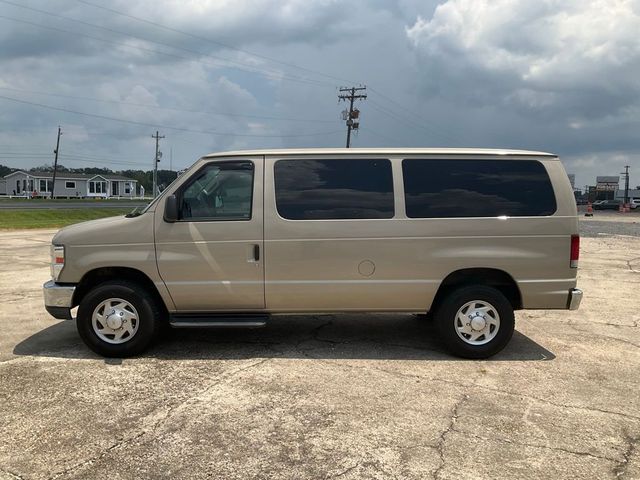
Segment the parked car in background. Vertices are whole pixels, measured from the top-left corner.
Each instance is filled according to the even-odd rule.
[[[620,200],[603,200],[605,201],[601,201],[601,203],[597,203],[597,202],[593,204],[593,208],[597,210],[618,210],[620,207],[622,203]]]
[[[631,209],[635,209],[639,207],[640,205],[640,199],[632,199],[630,203],[630,207]]]

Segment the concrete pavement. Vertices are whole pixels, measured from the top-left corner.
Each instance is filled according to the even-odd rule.
[[[0,231],[0,479],[127,479],[134,478],[299,479],[304,478],[377,479],[549,479],[640,478],[640,294],[640,231],[634,236],[599,235],[583,239],[579,285],[586,293],[580,311],[518,311],[515,338],[503,353],[487,361],[464,361],[449,356],[438,343],[431,324],[410,315],[289,316],[276,318],[266,329],[249,331],[173,331],[145,357],[109,361],[92,354],[79,340],[73,322],[52,320],[43,309],[40,286],[48,277],[48,246],[53,230]]]

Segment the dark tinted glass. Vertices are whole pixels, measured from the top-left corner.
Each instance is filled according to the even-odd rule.
[[[484,217],[509,216],[541,216],[554,214],[556,208],[556,200],[550,180],[543,165],[539,161],[527,160],[465,160],[407,159],[402,162],[407,216],[413,218]]]
[[[382,159],[343,159],[301,160],[280,160],[275,163],[275,187],[277,208],[280,215],[285,218],[294,220],[315,219],[363,219],[392,218],[394,213],[393,181],[390,161]]]

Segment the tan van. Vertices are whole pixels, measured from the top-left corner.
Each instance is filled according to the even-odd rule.
[[[77,306],[78,333],[92,350],[106,356],[137,355],[149,346],[164,323],[176,327],[255,327],[264,325],[271,314],[335,312],[428,312],[436,323],[446,345],[456,355],[481,359],[499,352],[510,341],[514,328],[514,309],[577,309],[583,293],[575,288],[579,248],[578,221],[573,193],[562,165],[554,154],[525,151],[462,149],[309,149],[247,151],[213,154],[201,158],[142,212],[74,225],[60,230],[52,240],[52,280],[43,285],[46,309],[56,318],[72,318],[71,309]]]

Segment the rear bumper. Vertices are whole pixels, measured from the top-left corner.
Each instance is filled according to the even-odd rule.
[[[583,295],[582,290],[576,288],[572,288],[569,293],[567,304],[567,308],[570,310],[576,310],[579,308]]]
[[[75,290],[75,285],[63,285],[55,283],[52,279],[43,285],[43,292],[45,308],[53,317],[60,319],[71,319],[71,309],[73,306],[73,297]]]

